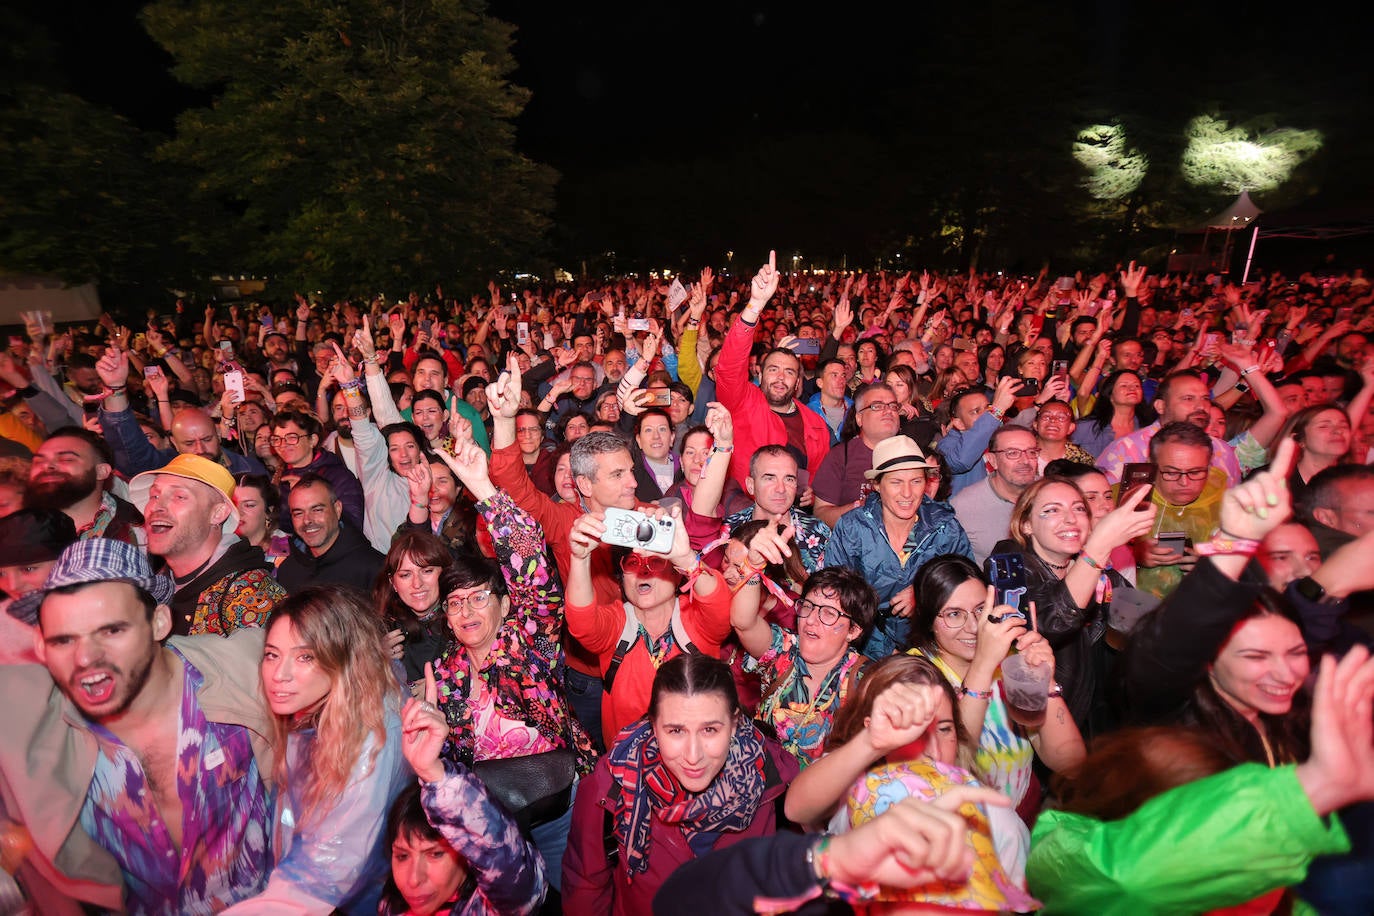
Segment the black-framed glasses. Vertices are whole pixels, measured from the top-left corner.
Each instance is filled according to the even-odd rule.
[[[307,434],[289,433],[282,435],[273,435],[269,437],[269,444],[276,446],[285,444],[294,446],[307,437]]]
[[[873,402],[860,409],[859,412],[867,411],[872,412],[894,412],[900,410],[900,404],[895,401],[880,401]]]
[[[465,608],[475,611],[483,611],[489,606],[493,592],[489,588],[476,591],[466,596],[458,595],[452,595],[444,601],[446,616],[456,616]]]
[[[998,449],[988,450],[992,454],[1004,455],[1009,460],[1015,461],[1025,458],[1037,459],[1041,453],[1041,449],[1037,447],[1032,447],[1028,448],[1014,448]]]
[[[1161,479],[1173,482],[1185,477],[1189,480],[1194,482],[1206,479],[1210,471],[1209,467],[1182,469],[1171,468],[1167,469],[1163,468],[1159,469],[1158,474]]]
[[[853,620],[850,615],[833,606],[818,604],[804,598],[796,604],[796,612],[799,619],[808,618],[817,613],[821,622],[824,626],[833,626],[842,618]]]

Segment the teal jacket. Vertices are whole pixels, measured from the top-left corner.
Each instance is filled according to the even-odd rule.
[[[1250,901],[1273,890],[1301,883],[1314,856],[1349,852],[1349,841],[1337,818],[1319,819],[1297,780],[1293,765],[1273,769],[1249,763],[1168,791],[1146,803],[1128,817],[1110,822],[1052,810],[1041,813],[1035,825],[1026,873],[1030,892],[1044,903],[1044,914],[1091,914],[1097,916],[1152,914],[1197,914]]]

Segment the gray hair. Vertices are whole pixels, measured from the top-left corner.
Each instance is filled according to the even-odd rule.
[[[595,482],[598,470],[597,456],[630,451],[629,442],[618,433],[605,430],[593,430],[576,440],[572,445],[570,451],[570,469],[574,479],[583,476]]]

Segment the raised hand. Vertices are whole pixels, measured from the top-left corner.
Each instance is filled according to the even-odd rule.
[[[574,559],[583,560],[587,559],[600,544],[605,531],[604,516],[588,513],[580,517],[574,524],[569,535],[570,554]]]
[[[761,309],[769,300],[777,290],[779,280],[779,276],[776,266],[776,254],[775,250],[770,250],[768,262],[762,266],[751,282],[750,293],[750,307]]]
[[[1374,670],[1374,661],[1365,647],[1356,645],[1337,662],[1331,655],[1322,658],[1312,701],[1311,752],[1309,758],[1297,767],[1297,777],[1317,813],[1323,816],[1349,804],[1374,798]]]
[[[370,318],[363,314],[361,327],[353,333],[353,345],[362,355],[365,360],[374,360],[376,356],[375,342],[370,327]]]
[[[152,391],[156,400],[161,401],[165,401],[169,398],[170,386],[170,381],[166,374],[158,367],[149,367],[150,369],[157,368],[156,372],[146,376],[146,381],[149,387]]]
[[[933,724],[943,688],[929,684],[920,685],[898,682],[889,686],[874,699],[870,714],[863,720],[868,742],[879,758],[908,745],[920,738]]]
[[[1129,298],[1137,296],[1140,285],[1144,279],[1148,269],[1142,264],[1138,269],[1135,261],[1131,261],[1127,270],[1120,272],[1120,280],[1123,291],[1125,297]]]
[[[892,805],[879,817],[834,838],[829,849],[827,878],[836,883],[857,886],[866,882],[875,882],[885,887],[907,888],[938,881],[961,883],[967,881],[974,863],[974,853],[969,841],[969,823],[961,811],[967,804],[1010,808],[1010,798],[996,789],[960,785],[927,804],[911,796]]]
[[[409,698],[403,707],[401,715],[403,736],[402,751],[405,758],[418,777],[425,782],[437,782],[445,777],[445,769],[440,759],[440,753],[449,730],[443,714],[437,708],[438,691],[434,675],[432,662],[426,662],[424,672],[424,688],[423,699]]]
[[[1287,486],[1287,478],[1296,455],[1297,445],[1294,439],[1285,438],[1276,446],[1269,468],[1226,490],[1223,496],[1220,514],[1220,528],[1223,535],[1259,541],[1292,514],[1291,495]]]
[[[721,403],[713,401],[708,404],[708,408],[705,420],[705,425],[712,435],[713,441],[713,446],[726,447],[732,446],[734,439],[733,422],[730,412]]]
[[[97,372],[104,384],[109,388],[118,388],[127,384],[129,369],[129,360],[126,352],[115,348],[107,348],[96,364]]]
[[[330,341],[335,356],[330,365],[330,373],[342,384],[349,384],[356,380],[356,373],[351,364],[336,341]]]
[[[747,559],[751,566],[759,568],[769,564],[782,565],[792,552],[789,543],[795,532],[793,526],[785,516],[776,516],[771,524],[764,527],[749,541]]]
[[[495,489],[490,483],[488,459],[485,452],[470,438],[455,450],[452,461],[448,462],[458,480],[462,483],[477,500],[486,499]]]

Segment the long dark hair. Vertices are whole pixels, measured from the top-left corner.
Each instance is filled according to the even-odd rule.
[[[909,632],[906,649],[917,649],[933,659],[938,653],[934,630],[937,616],[952,594],[967,581],[975,580],[986,586],[987,580],[984,574],[972,561],[959,554],[944,554],[927,561],[920,569],[914,582],[916,609]]]
[[[401,530],[395,535],[373,587],[373,601],[387,630],[400,628],[408,640],[419,636],[424,628],[415,612],[402,602],[390,580],[407,556],[418,566],[437,566],[446,571],[453,562],[453,557],[444,541],[425,529]]]
[[[1187,723],[1202,728],[1223,751],[1233,759],[1268,763],[1268,754],[1259,730],[1219,695],[1209,676],[1204,676],[1195,686],[1187,715]],[[1310,750],[1310,696],[1301,689],[1294,697],[1289,713],[1276,716],[1259,712],[1259,718],[1276,764],[1281,765],[1305,760]],[[1291,605],[1278,593],[1266,588],[1262,590],[1243,617],[1236,621],[1233,632],[1249,620],[1267,616],[1282,617],[1302,629],[1299,617]]]
[[[1099,386],[1097,398],[1088,420],[1097,432],[1111,427],[1115,409],[1111,399],[1115,387],[1122,377],[1129,375],[1136,377],[1144,389],[1144,381],[1140,374],[1131,370],[1117,370],[1106,377]],[[1134,411],[1138,429],[1152,424],[1157,415],[1147,398],[1142,397],[1141,403],[1135,407]]]

